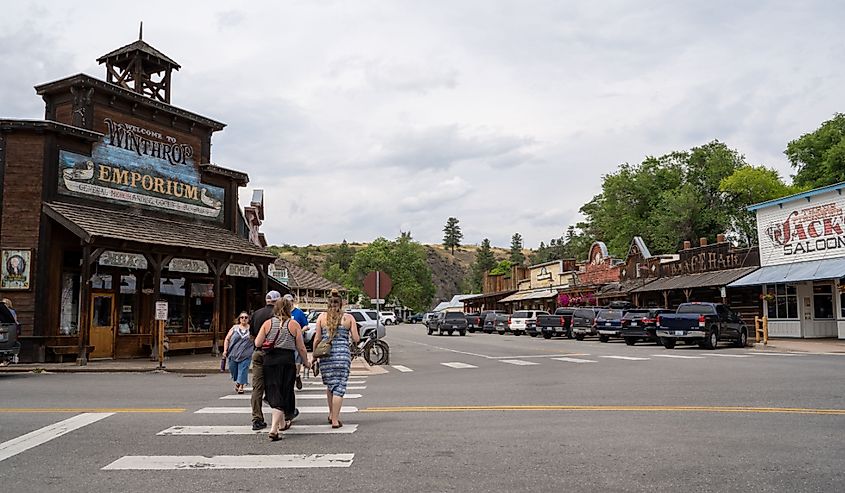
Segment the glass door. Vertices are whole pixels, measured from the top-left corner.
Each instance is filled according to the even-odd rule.
[[[114,293],[91,293],[91,300],[90,325],[90,344],[94,346],[91,358],[109,358],[113,357],[115,331],[114,302]]]

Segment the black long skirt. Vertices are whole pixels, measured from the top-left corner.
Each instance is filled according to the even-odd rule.
[[[265,391],[265,399],[271,408],[284,411],[286,419],[292,419],[295,407],[295,393],[294,389],[296,372],[294,356],[294,351],[286,349],[275,349],[265,353],[263,368]]]

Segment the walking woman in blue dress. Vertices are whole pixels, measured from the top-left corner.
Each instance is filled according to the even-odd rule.
[[[329,295],[327,312],[320,315],[316,322],[316,331],[313,342],[314,348],[325,338],[331,341],[331,349],[330,354],[319,361],[319,368],[322,375],[322,381],[327,387],[327,398],[329,410],[328,420],[334,428],[339,428],[343,425],[339,418],[340,412],[347,385],[351,364],[350,339],[356,343],[360,340],[355,320],[352,316],[343,312],[343,300],[337,290],[333,289]]]

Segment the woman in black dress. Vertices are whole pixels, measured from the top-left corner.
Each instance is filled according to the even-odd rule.
[[[294,388],[296,373],[294,351],[298,351],[306,368],[310,367],[301,332],[301,327],[296,321],[291,319],[293,301],[283,298],[275,303],[272,318],[264,323],[256,336],[255,345],[261,348],[266,340],[269,347],[264,349],[264,362],[263,366],[265,390],[265,398],[272,410],[272,417],[269,438],[274,441],[281,439],[279,432],[289,429],[294,414],[295,404]]]

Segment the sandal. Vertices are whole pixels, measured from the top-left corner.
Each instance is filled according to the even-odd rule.
[[[269,433],[268,436],[271,441],[278,441],[282,439],[282,436],[278,433]]]
[[[236,390],[237,394],[244,394],[244,390],[243,386],[238,386],[238,388]]]
[[[340,428],[344,425],[343,424],[342,422],[338,420],[338,424],[336,425],[332,424],[331,427],[334,429]]]
[[[280,430],[283,431],[288,430],[292,425],[292,421],[290,420],[286,420],[285,423],[284,427]]]

